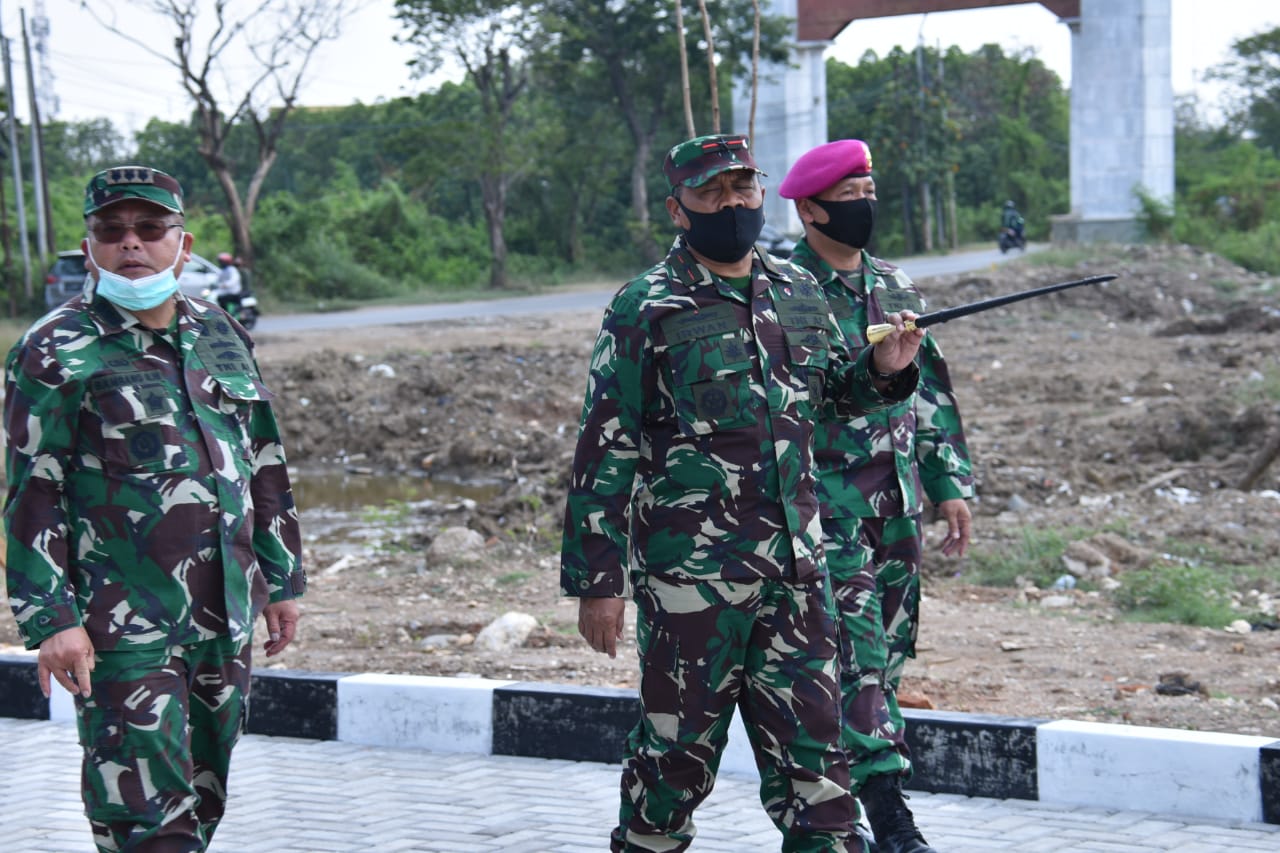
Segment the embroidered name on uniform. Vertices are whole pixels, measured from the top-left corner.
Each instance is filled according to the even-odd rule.
[[[826,327],[828,323],[828,303],[820,297],[799,295],[790,299],[783,298],[775,303],[780,323],[785,326],[796,327]]]
[[[919,313],[923,307],[921,298],[918,294],[907,290],[875,290],[874,298],[885,314],[896,313],[907,310]]]
[[[197,341],[195,347],[197,353],[208,370],[215,375],[237,374],[255,376],[253,365],[243,342],[226,321],[219,319],[214,319],[207,324],[204,332]]]
[[[663,319],[660,324],[663,335],[668,345],[711,336],[724,334],[740,329],[740,324],[731,305],[723,303],[702,308],[696,311],[687,310]]]
[[[90,391],[97,393],[128,387],[136,387],[163,386],[163,374],[157,370],[126,372],[97,376],[90,380]]]

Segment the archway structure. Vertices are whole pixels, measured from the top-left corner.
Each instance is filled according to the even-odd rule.
[[[1039,0],[1072,31],[1072,66],[1070,144],[1070,214],[1053,218],[1054,242],[1127,241],[1138,236],[1136,188],[1164,201],[1172,200],[1174,163],[1170,0]],[[757,104],[754,149],[756,159],[777,185],[791,163],[811,147],[827,141],[825,51],[840,32],[862,19],[1026,4],[1027,0],[762,0],[762,11],[795,20],[795,43],[789,65],[762,68]],[[766,201],[766,217],[787,232],[797,233],[801,227],[790,203],[771,192]],[[739,132],[745,132],[750,108],[750,86],[743,80],[735,86],[734,113]]]

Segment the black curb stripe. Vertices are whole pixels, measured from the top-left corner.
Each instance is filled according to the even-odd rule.
[[[1038,800],[1036,728],[1051,720],[904,709],[903,713],[913,772],[905,787],[934,793],[954,793],[988,798]]]
[[[49,702],[40,691],[35,660],[30,657],[14,655],[0,655],[0,716],[22,719],[48,720],[50,716]]]
[[[1280,740],[1263,747],[1260,751],[1260,793],[1262,804],[1262,821],[1270,824],[1280,824]]]
[[[246,731],[252,734],[305,738],[321,740],[336,740],[338,736],[338,682],[351,673],[331,673],[285,670],[265,670],[253,673],[251,680],[250,705]]]
[[[620,762],[626,737],[639,718],[640,704],[634,689],[582,687],[539,683],[521,683],[495,688],[493,700],[493,754],[614,763]]]

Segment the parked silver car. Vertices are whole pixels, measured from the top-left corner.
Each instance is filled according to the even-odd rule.
[[[45,278],[45,300],[47,308],[54,309],[83,290],[87,273],[84,254],[79,250],[60,252]],[[186,296],[199,297],[218,279],[218,267],[214,263],[192,252],[191,258],[185,265],[179,279],[179,287]]]

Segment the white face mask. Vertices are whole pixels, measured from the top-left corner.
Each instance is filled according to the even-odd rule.
[[[169,267],[163,271],[136,279],[131,279],[103,268],[95,260],[90,247],[89,254],[90,259],[98,270],[97,292],[114,304],[132,311],[151,309],[161,304],[178,290],[178,282],[174,271],[183,251],[183,237],[186,232],[181,232],[178,251]]]

